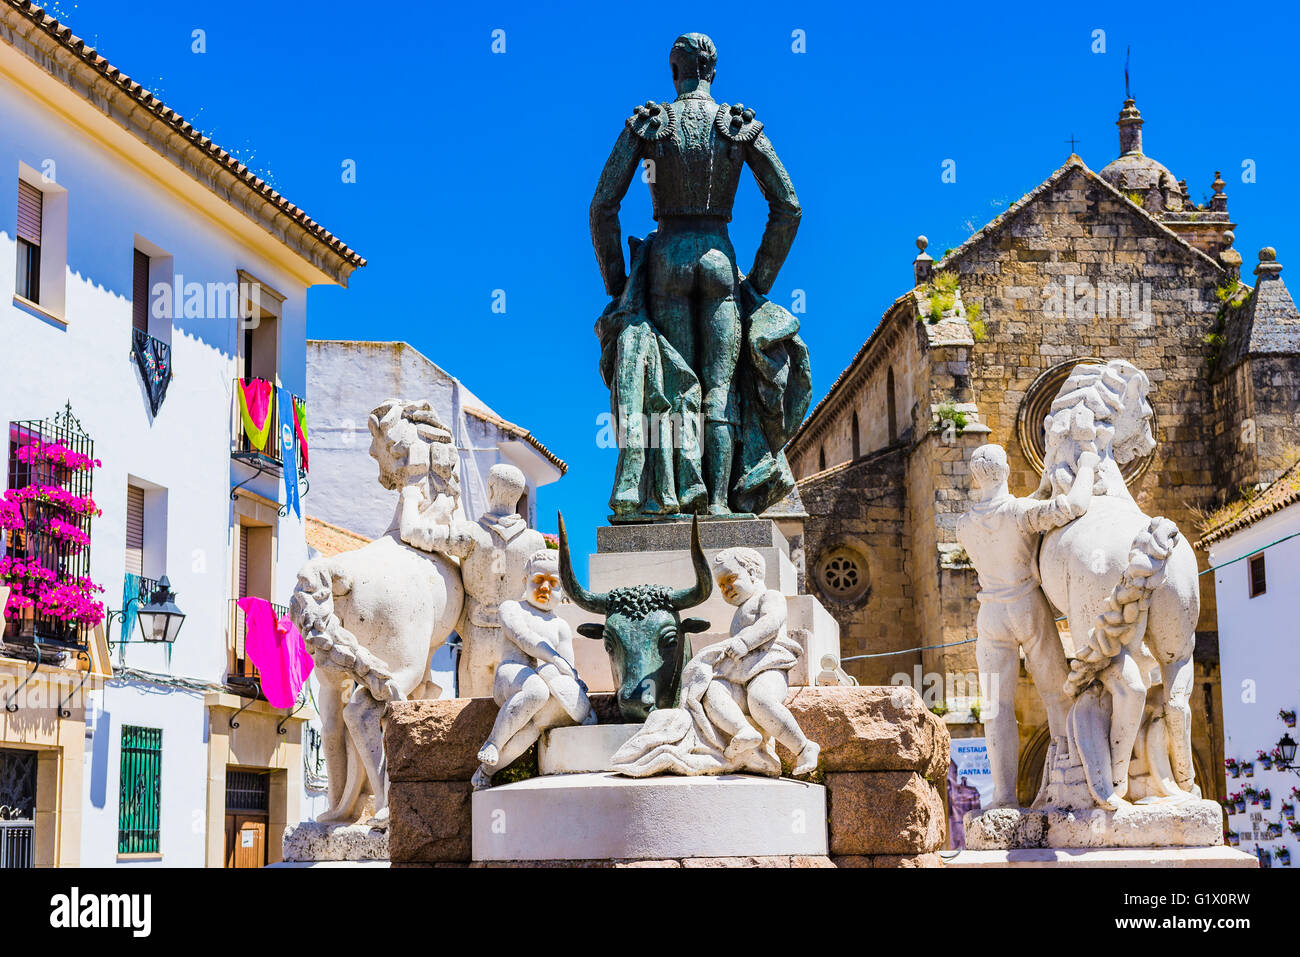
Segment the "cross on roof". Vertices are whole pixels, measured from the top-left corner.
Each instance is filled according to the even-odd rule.
[[[1070,138],[1066,141],[1071,145],[1071,153],[1076,153],[1077,152],[1075,148],[1078,141],[1072,134]]]

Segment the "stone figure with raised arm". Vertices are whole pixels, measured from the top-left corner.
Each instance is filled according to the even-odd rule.
[[[584,682],[577,675],[571,627],[552,610],[560,599],[559,559],[556,550],[542,549],[528,559],[523,600],[507,600],[500,604],[500,619],[506,647],[495,676],[493,696],[500,707],[493,729],[477,756],[481,763],[471,782],[475,790],[490,786],[492,773],[514,761],[535,742],[543,731],[554,727],[595,723]]]
[[[779,743],[794,755],[793,775],[812,772],[818,764],[820,746],[808,739],[785,704],[789,671],[796,663],[802,647],[787,634],[787,599],[778,590],[765,588],[765,562],[755,549],[740,547],[721,550],[713,561],[713,575],[726,602],[736,607],[729,639],[701,650],[683,670],[681,708],[652,711],[643,729],[615,752],[612,770],[629,776],[642,777],[664,772],[691,775],[749,771],[776,777],[782,769],[773,744]]]
[[[420,486],[403,487],[400,520],[400,539],[413,547],[458,558],[467,601],[457,628],[462,640],[458,677],[459,697],[492,697],[494,676],[505,649],[499,612],[502,601],[517,599],[523,590],[526,564],[531,556],[545,547],[545,539],[516,512],[516,504],[527,488],[524,473],[512,464],[492,465],[487,478],[488,510],[477,522],[453,519],[451,512],[454,502],[444,495],[430,501]]]
[[[976,657],[988,698],[983,714],[994,789],[991,807],[1015,807],[1019,738],[1014,706],[1021,647],[1025,651],[1029,673],[1045,703],[1052,742],[1064,752],[1070,699],[1064,690],[1069,671],[1052,608],[1040,588],[1037,559],[1041,533],[1066,525],[1085,513],[1091,500],[1098,455],[1084,451],[1069,491],[1046,500],[1013,497],[1008,488],[1009,466],[1004,448],[990,443],[975,450],[968,465],[979,498],[959,520],[956,532],[979,577]]]

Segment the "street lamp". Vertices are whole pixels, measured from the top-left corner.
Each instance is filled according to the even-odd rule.
[[[1293,765],[1297,749],[1297,742],[1285,731],[1283,736],[1279,741],[1277,746],[1281,757],[1278,768],[1300,774],[1300,770]]]
[[[158,582],[147,604],[140,604],[143,597],[134,597],[128,600],[123,609],[109,612],[109,624],[114,616],[124,620],[128,609],[133,602],[140,606],[136,613],[141,635],[141,641],[135,641],[123,636],[116,644],[136,643],[169,644],[174,643],[186,616],[175,603],[175,593],[171,588],[168,577],[164,575]],[[111,649],[115,644],[110,637],[108,644]]]

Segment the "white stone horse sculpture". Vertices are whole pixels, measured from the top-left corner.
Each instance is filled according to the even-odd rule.
[[[1089,449],[1101,456],[1094,493],[1085,515],[1043,536],[1039,558],[1042,587],[1049,600],[1066,614],[1077,652],[1065,690],[1075,698],[1069,717],[1069,745],[1082,766],[1090,797],[1101,807],[1114,810],[1127,799],[1200,797],[1194,781],[1190,700],[1194,676],[1192,656],[1199,605],[1197,562],[1192,547],[1169,520],[1145,515],[1129,493],[1119,467],[1155,450],[1147,375],[1127,361],[1076,365],[1056,397],[1046,421],[1045,469],[1036,497],[1047,499],[1069,489],[1080,454]],[[1129,780],[1135,745],[1143,769],[1141,793],[1130,793]],[[1072,803],[1060,791],[1037,802]],[[1055,756],[1049,754],[1048,781]]]
[[[387,780],[381,721],[389,701],[433,697],[437,689],[428,682],[431,655],[446,642],[461,613],[464,597],[459,569],[453,560],[405,545],[399,537],[397,512],[387,534],[357,550],[308,562],[300,571],[289,610],[316,662],[315,672],[322,691],[319,703],[328,780],[329,807],[317,818],[322,823],[352,823],[361,815],[366,792],[374,794],[374,826],[387,826]],[[428,403],[389,399],[371,413],[368,424],[373,438],[369,452],[379,465],[379,483],[388,490],[420,485],[430,502],[442,494],[458,501],[457,454],[449,430],[437,420]]]

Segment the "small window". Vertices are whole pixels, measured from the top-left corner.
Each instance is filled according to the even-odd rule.
[[[126,541],[125,570],[129,575],[143,576],[145,537],[145,489],[132,485],[127,486],[127,501],[125,537]]]
[[[818,467],[818,471],[825,471],[827,467],[827,461],[824,446],[819,448]]]
[[[16,295],[35,303],[40,303],[40,285],[42,225],[43,219],[43,193],[25,180],[20,180],[18,186]]]
[[[161,791],[160,782],[162,729],[124,726],[122,733],[118,854],[135,854],[158,853],[160,849],[160,807]]]
[[[1248,561],[1250,598],[1258,597],[1266,592],[1266,579],[1265,554],[1261,553],[1251,557]]]
[[[858,459],[861,455],[861,450],[860,431],[858,415],[855,409],[852,415],[851,426],[851,434],[852,456],[854,460]]]
[[[138,248],[134,250],[133,263],[132,312],[133,329],[147,335],[149,331],[150,289],[150,256]]]

